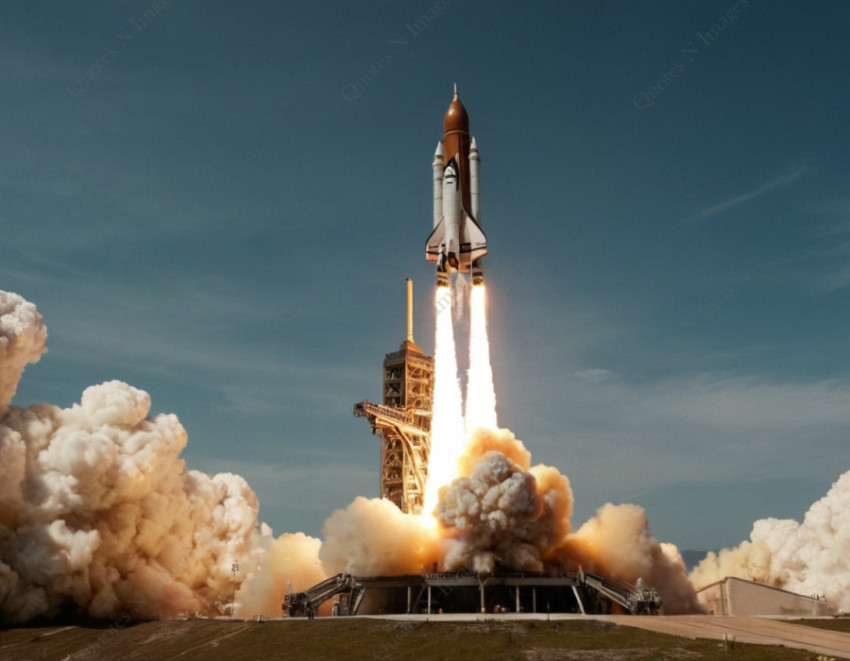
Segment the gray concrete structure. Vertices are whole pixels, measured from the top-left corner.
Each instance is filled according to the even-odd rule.
[[[810,596],[802,595],[759,583],[734,577],[727,578],[704,587],[697,591],[698,599],[709,613],[717,615],[752,616],[785,616],[816,617],[830,615],[827,601],[815,595]]]

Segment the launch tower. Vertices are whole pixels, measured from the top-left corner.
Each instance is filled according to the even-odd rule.
[[[383,364],[383,405],[377,405],[366,400],[354,405],[354,416],[367,417],[372,427],[372,431],[382,439],[381,454],[380,493],[406,513],[420,514],[423,506],[429,453],[433,384],[433,358],[423,354],[422,349],[413,341],[412,322],[412,281],[407,279],[407,337],[398,351],[386,354]]]

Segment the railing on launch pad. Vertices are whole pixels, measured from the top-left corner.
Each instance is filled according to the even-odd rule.
[[[337,574],[302,592],[288,592],[282,605],[284,612],[292,616],[312,616],[322,604],[337,595],[342,595],[339,610],[334,609],[335,614],[352,615],[357,613],[368,586],[391,579],[394,587],[407,584],[408,590],[412,587],[420,588],[420,593],[414,603],[418,602],[427,585],[475,586],[485,585],[493,578],[472,572],[459,572],[389,577],[358,578],[346,573]],[[572,588],[575,593],[576,585],[593,590],[612,602],[621,606],[626,612],[636,615],[654,615],[663,612],[663,602],[655,590],[644,586],[640,579],[636,586],[617,579],[581,572],[577,574],[542,573],[505,574],[499,578],[506,584],[520,585],[514,581],[526,581],[529,586],[552,585],[551,581],[563,582],[565,588],[572,580]],[[576,594],[582,614],[586,613],[580,599]]]
[[[287,592],[282,607],[283,611],[291,616],[309,616],[315,613],[324,602],[339,594],[348,593],[347,607],[343,615],[356,613],[360,600],[363,595],[364,589],[349,573],[340,573],[321,582],[303,592]]]
[[[408,432],[421,435],[429,433],[418,423],[416,412],[407,411],[388,406],[375,404],[365,400],[354,405],[354,417],[368,417],[373,427],[384,427],[390,423]]]
[[[655,589],[644,587],[641,581],[635,586],[618,579],[604,577],[593,574],[581,574],[581,580],[586,586],[590,587],[625,609],[631,614],[639,615],[646,614],[658,614],[663,609],[663,603]]]

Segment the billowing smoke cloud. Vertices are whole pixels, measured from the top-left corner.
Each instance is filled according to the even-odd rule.
[[[634,584],[641,578],[646,585],[656,588],[664,603],[666,612],[671,614],[696,612],[700,610],[693,587],[687,578],[685,565],[677,548],[673,545],[659,542],[651,533],[645,511],[640,506],[632,504],[615,505],[608,503],[598,510],[597,514],[584,524],[557,549],[551,555],[561,566],[573,571],[580,569],[606,576],[615,577]]]
[[[330,574],[346,571],[358,575],[368,576],[404,574],[431,571],[435,562],[439,564],[442,556],[441,542],[434,528],[428,526],[423,517],[404,514],[393,504],[387,500],[358,497],[346,509],[335,511],[325,522],[323,529],[325,539],[320,552],[322,562]]]
[[[443,562],[448,570],[465,569],[490,572],[498,568],[522,571],[562,570],[575,571],[582,569],[634,583],[640,578],[659,591],[668,613],[695,612],[699,610],[694,591],[686,576],[685,566],[675,546],[661,543],[651,535],[644,510],[636,505],[606,505],[574,534],[570,534],[570,519],[573,507],[573,495],[567,478],[554,468],[541,465],[530,467],[531,455],[509,430],[478,430],[474,432],[460,463],[462,475],[442,491],[436,516],[452,541]]]
[[[319,551],[322,545],[319,539],[299,533],[285,533],[271,543],[261,562],[249,576],[243,588],[238,592],[236,615],[251,616],[257,614],[268,616],[280,616],[284,596],[289,589],[295,592],[303,591],[328,577],[319,558]]]
[[[538,572],[543,569],[542,556],[547,549],[560,542],[569,530],[569,520],[572,509],[572,493],[567,478],[551,467],[542,466],[530,467],[530,454],[509,430],[490,430],[480,428],[474,431],[461,462],[461,476],[442,491],[435,515],[452,541],[444,561],[447,570],[468,569],[490,573],[497,567]]]
[[[40,403],[24,409],[8,405],[25,365],[43,354],[46,331],[35,308],[15,294],[0,293],[0,369],[2,388],[0,427],[0,621],[22,622],[34,617],[67,614],[106,618],[125,612],[140,618],[175,615],[182,612],[219,613],[227,609],[232,591],[231,561],[237,559],[252,568],[271,544],[271,530],[257,525],[258,500],[243,478],[228,473],[211,476],[188,470],[180,456],[188,435],[173,414],[150,417],[149,395],[117,380],[85,389],[80,402],[67,409]]]
[[[18,382],[27,363],[36,363],[45,351],[46,329],[34,305],[26,301],[18,294],[0,291],[0,420],[5,414],[8,406],[17,389]]]
[[[826,495],[811,506],[802,523],[793,520],[765,519],[755,522],[750,539],[734,549],[725,549],[718,554],[710,553],[690,575],[693,585],[704,586],[728,576],[735,576],[768,584],[802,594],[825,596],[833,609],[850,612],[850,472],[846,472],[836,481]]]
[[[230,561],[239,558],[251,567],[271,531],[257,529],[257,499],[242,477],[230,474],[209,475],[187,470],[180,456],[187,434],[174,415],[159,415],[149,420],[149,395],[116,380],[86,389],[79,404],[67,409],[41,404],[24,409],[10,407],[0,429],[0,613],[6,621],[24,621],[38,615],[53,616],[63,612],[105,619],[122,611],[141,618],[174,615],[181,612],[222,613],[231,593]]]

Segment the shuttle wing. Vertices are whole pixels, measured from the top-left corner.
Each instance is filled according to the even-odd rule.
[[[464,221],[461,225],[460,234],[460,250],[463,255],[469,254],[469,260],[473,261],[487,255],[486,237],[483,232],[474,219],[464,212]]]
[[[441,252],[441,246],[444,242],[445,236],[445,218],[441,218],[441,219],[426,241],[426,257],[427,261],[436,262]]]

